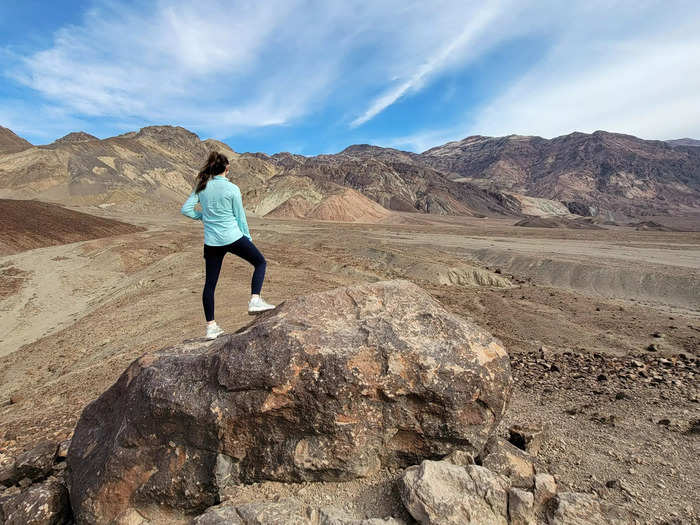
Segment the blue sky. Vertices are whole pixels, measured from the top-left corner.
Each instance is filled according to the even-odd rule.
[[[700,136],[700,7],[699,1],[563,1],[375,0],[245,0],[154,1],[86,0],[54,1],[0,2],[0,123],[36,144],[48,143],[71,131],[83,130],[102,138],[156,124],[182,125],[203,137],[222,139],[238,151],[289,151],[305,154],[333,153],[353,143],[369,143],[417,151],[474,134],[493,135],[521,134],[551,137],[575,131],[610,130],[659,139]]]

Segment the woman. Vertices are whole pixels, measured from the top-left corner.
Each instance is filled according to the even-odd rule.
[[[207,323],[206,332],[206,339],[214,339],[224,332],[214,321],[214,294],[224,256],[230,252],[242,258],[254,266],[248,311],[251,315],[273,309],[273,305],[266,303],[260,296],[266,268],[266,261],[251,240],[242,201],[240,189],[228,180],[229,164],[228,158],[216,151],[212,151],[196,179],[196,188],[181,208],[181,213],[193,219],[202,221],[204,225],[204,256],[206,263],[206,276],[202,299]],[[195,204],[201,203],[202,212],[195,211]]]

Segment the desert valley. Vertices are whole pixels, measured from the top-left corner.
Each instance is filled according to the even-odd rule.
[[[71,512],[86,523],[102,512],[116,523],[185,523],[222,501],[224,505],[196,523],[274,523],[264,512],[300,515],[283,523],[463,523],[458,515],[436,519],[431,513],[456,503],[430,506],[420,483],[426,469],[489,468],[511,482],[508,509],[489,503],[483,523],[699,523],[700,505],[700,142],[691,140],[652,141],[610,132],[574,133],[556,138],[471,136],[418,154],[370,145],[352,145],[340,152],[309,157],[287,153],[239,153],[215,139],[204,140],[182,127],[156,126],[105,139],[74,132],[48,145],[36,146],[0,127],[0,516],[7,518],[36,487],[70,478],[72,511],[63,496],[50,500],[64,513],[50,523],[67,523]],[[251,267],[233,256],[226,258],[217,290],[217,320],[227,335],[205,343],[201,299],[204,270],[201,224],[178,213],[208,152],[214,148],[229,156],[231,180],[241,188],[252,236],[269,263],[263,295],[280,310],[253,320],[246,313]],[[92,448],[123,459],[113,487],[77,474],[78,458],[92,457]],[[177,488],[157,479],[135,497],[120,486],[146,484],[134,465],[182,460]],[[184,445],[200,426],[225,424],[246,431],[245,439],[206,434],[199,449]],[[394,348],[401,357],[351,354],[347,361],[323,361],[334,351],[342,355],[361,332],[367,337],[357,348]],[[304,429],[290,467],[272,441],[287,436],[282,419]],[[402,367],[450,386],[425,393],[395,370]],[[232,480],[206,492],[202,464],[220,473],[222,460]],[[20,473],[21,459],[41,447],[50,451],[48,464]],[[202,363],[220,363],[216,382],[231,398],[207,391]],[[132,414],[143,426],[108,430],[116,409]],[[586,506],[571,499],[588,517],[567,518],[566,494],[586,493]],[[459,366],[479,368],[479,385],[460,386]],[[467,366],[458,359],[462,340],[483,352]],[[341,421],[329,431],[327,421],[310,423],[293,411],[302,410]],[[153,457],[144,443],[160,428],[169,433]],[[179,396],[182,387],[207,397],[206,410]],[[340,395],[321,385],[319,370],[328,372],[328,382],[354,386]],[[560,496],[557,504],[538,499],[550,477]],[[537,446],[512,446],[519,429],[538,440]],[[438,405],[447,416],[441,424],[428,421]],[[347,396],[346,413],[324,414]],[[406,414],[419,419],[421,432],[407,429]],[[454,362],[434,364],[442,352],[455,354]],[[118,435],[132,446],[105,448]],[[459,433],[462,424],[479,429],[468,439]],[[514,464],[504,469],[493,459],[500,454]],[[382,427],[390,437],[379,439],[372,429]],[[234,371],[252,382],[241,387]]]

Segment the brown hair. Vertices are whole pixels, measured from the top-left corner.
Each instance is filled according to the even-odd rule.
[[[217,151],[211,151],[205,165],[203,167],[199,172],[196,178],[196,186],[195,193],[198,193],[205,189],[208,182],[211,178],[224,172],[229,163],[229,161],[227,157]]]

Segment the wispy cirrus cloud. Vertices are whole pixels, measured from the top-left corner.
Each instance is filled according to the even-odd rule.
[[[407,93],[418,90],[422,87],[432,74],[438,73],[452,62],[459,61],[462,65],[467,59],[467,55],[472,57],[477,56],[479,51],[483,51],[478,44],[479,39],[488,41],[482,33],[504,12],[505,6],[502,1],[491,5],[486,5],[473,12],[468,11],[460,14],[465,17],[464,26],[457,35],[449,40],[413,69],[407,72],[407,78],[402,79],[374,100],[363,114],[359,116],[350,123],[352,127],[362,125],[390,106]]]
[[[491,38],[483,33],[505,10],[505,0],[499,0],[484,8],[479,1],[439,0],[430,3],[393,0],[371,3],[360,1],[281,0],[268,2],[203,0],[195,5],[183,0],[162,0],[146,6],[106,0],[97,0],[80,22],[57,30],[52,46],[27,56],[16,56],[7,74],[12,79],[42,95],[44,104],[59,106],[77,117],[154,122],[171,121],[225,136],[245,128],[287,124],[318,111],[330,102],[341,106],[351,128],[366,123],[402,97],[420,90],[435,75],[478,54]],[[370,94],[386,90],[374,100]]]

